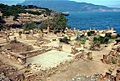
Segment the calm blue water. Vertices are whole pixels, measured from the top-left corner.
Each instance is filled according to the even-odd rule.
[[[76,27],[75,28],[83,30],[84,29],[88,29],[92,28],[99,29],[108,29],[110,27],[114,27],[115,30],[119,33],[120,33],[120,12],[70,12],[70,15],[66,18],[68,18],[68,26],[69,24],[72,28]]]

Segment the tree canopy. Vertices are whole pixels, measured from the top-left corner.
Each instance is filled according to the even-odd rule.
[[[37,26],[34,22],[30,22],[32,23],[26,23],[23,27],[24,30],[32,30],[38,27]]]
[[[46,13],[44,14],[48,15],[53,11],[48,9],[49,8],[44,8],[38,7],[31,5],[25,6],[17,5],[7,6],[9,5],[0,4],[0,11],[2,11],[4,17],[5,16],[11,16],[9,15],[15,16],[19,14],[20,13],[27,13],[25,12],[36,15],[41,15],[42,13]],[[31,8],[42,9],[46,10],[42,12],[34,11],[36,12],[32,11],[28,11],[24,9],[30,9]]]
[[[108,43],[110,38],[106,36],[105,37],[99,36],[97,36],[93,38],[93,42],[95,43],[106,44]]]
[[[64,31],[67,26],[68,28],[67,21],[67,20],[64,15],[60,14],[58,16],[54,17],[52,18],[54,19],[49,19],[49,18],[43,22],[42,27],[43,28],[47,28],[49,26],[52,31],[53,29],[55,33],[56,32]]]

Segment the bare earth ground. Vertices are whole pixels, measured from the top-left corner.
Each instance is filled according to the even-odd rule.
[[[60,72],[59,74],[59,72],[53,75],[49,78],[50,80],[51,81],[71,81],[73,77],[74,77],[79,74],[82,75],[89,75],[87,76],[92,75],[93,75],[97,73],[101,74],[105,74],[103,73],[108,72],[108,69],[110,69],[111,65],[104,64],[99,60],[102,58],[103,54],[108,54],[109,53],[111,49],[111,45],[109,45],[109,46],[101,51],[92,51],[93,53],[93,59],[94,57],[93,61],[81,60],[83,59],[74,62],[70,65],[68,66],[64,72]],[[85,50],[88,51],[90,50]],[[60,67],[63,68],[65,67]]]
[[[64,72],[57,73],[53,75],[50,77],[51,81],[71,81],[73,77],[74,77],[79,74],[82,75],[92,75],[98,73],[104,73],[108,70],[106,69],[110,67],[109,66],[104,64],[102,64],[99,62],[95,62],[93,61],[91,62],[79,60],[80,61],[77,61],[73,63],[69,66],[68,66],[66,71]],[[65,67],[60,67],[63,68]]]
[[[108,69],[112,66],[110,65],[104,64],[99,60],[102,59],[103,54],[107,54],[111,51],[112,45],[111,43],[110,45],[107,45],[109,46],[105,48],[101,51],[92,51],[93,55],[93,59],[94,57],[93,61],[81,60],[83,59],[74,62],[70,65],[66,67],[66,66],[61,67],[62,69],[65,68],[65,71],[61,72],[59,72],[55,74],[50,77],[50,81],[69,81],[75,76],[78,74],[83,75],[92,75],[97,73],[102,74],[108,71]],[[86,52],[89,52],[89,50],[85,49]]]
[[[79,74],[82,75],[92,75],[97,73],[102,74],[108,71],[108,70],[111,66],[112,65],[103,64],[100,60],[104,54],[108,54],[111,50],[112,48],[112,44],[109,44],[107,48],[106,46],[102,51],[92,51],[93,55],[93,60],[91,61],[81,59],[79,60],[75,60],[74,62],[67,66],[62,66],[60,69],[64,70],[62,72],[58,71],[54,74],[49,77],[47,81],[71,81],[72,78]],[[66,60],[72,60],[72,57],[67,57],[70,55],[70,51],[71,49],[70,45],[63,44],[63,52],[55,51],[53,50],[41,55],[36,56],[28,59],[28,63],[32,63],[35,64],[33,63],[39,64],[46,68],[55,66],[62,62],[64,62]],[[7,63],[14,66],[19,68],[20,69],[24,66],[15,63],[4,57],[0,56],[0,59],[5,63]],[[35,49],[39,49],[39,47],[35,46],[34,47],[34,42],[35,44],[36,40],[32,40],[18,39],[20,41],[27,44],[32,45]],[[47,46],[59,46],[58,41],[54,42],[47,44]],[[89,52],[90,50],[85,49],[84,48],[85,52]],[[86,45],[87,47],[89,44],[89,42],[87,42]],[[54,37],[50,36],[50,37],[47,38],[50,39]],[[24,35],[23,38],[25,38]]]

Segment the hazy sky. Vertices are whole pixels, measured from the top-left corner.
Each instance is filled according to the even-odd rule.
[[[83,2],[94,3],[92,4],[103,5],[113,7],[120,7],[120,0],[72,0],[74,1]]]
[[[120,0],[73,0],[71,1],[83,2],[94,3],[92,4],[103,5],[113,7],[120,7]],[[0,0],[0,3],[13,4],[20,3],[24,1],[25,0]]]

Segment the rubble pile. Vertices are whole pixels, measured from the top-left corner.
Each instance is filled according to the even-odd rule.
[[[33,47],[29,45],[27,45],[18,41],[17,42],[13,41],[11,41],[11,42],[5,45],[4,48],[4,49],[11,50],[9,51],[17,53],[20,52],[24,52],[33,50]]]
[[[12,66],[5,64],[0,61],[0,81],[23,81],[24,80],[24,76],[20,71],[19,73],[18,69]]]
[[[115,49],[111,51],[110,51],[108,55],[103,55],[103,59],[101,59],[102,62],[108,64],[118,64],[116,65],[120,66],[120,56],[119,47]]]
[[[87,76],[83,75],[85,76],[79,75],[75,76],[71,81],[97,81],[97,80],[99,76],[100,75],[96,74],[92,76]]]

